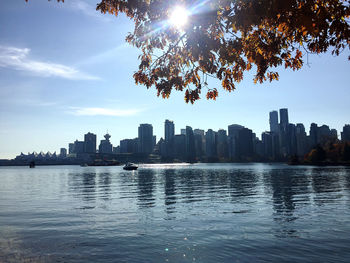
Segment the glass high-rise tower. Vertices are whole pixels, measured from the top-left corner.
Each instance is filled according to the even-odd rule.
[[[271,111],[269,114],[270,131],[273,132],[278,133],[279,129],[278,118],[278,112],[276,111]]]

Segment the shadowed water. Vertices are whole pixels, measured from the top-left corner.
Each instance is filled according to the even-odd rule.
[[[145,165],[132,172],[123,171],[121,167],[90,167],[68,166],[39,167],[32,169],[25,167],[0,167],[0,262],[350,262],[350,169],[339,167],[294,167],[283,165],[251,164],[197,164],[193,165]]]

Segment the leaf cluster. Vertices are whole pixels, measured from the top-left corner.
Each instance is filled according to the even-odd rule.
[[[314,53],[323,53],[329,50],[335,55],[339,55],[345,48],[349,48],[350,38],[350,0],[205,0],[102,0],[97,6],[97,10],[115,15],[123,13],[133,20],[135,25],[134,31],[126,37],[127,41],[141,50],[139,70],[134,74],[135,83],[144,85],[149,88],[154,86],[158,92],[158,96],[165,98],[169,97],[173,89],[185,92],[185,101],[193,103],[199,99],[203,89],[205,89],[207,99],[216,99],[219,91],[215,88],[208,88],[207,79],[211,77],[219,79],[224,90],[231,91],[235,90],[235,84],[243,81],[244,73],[252,69],[256,70],[252,81],[260,83],[279,79],[279,75],[275,68],[282,65],[286,68],[297,70],[303,66],[304,62],[303,58],[305,54]],[[187,25],[181,29],[171,27],[166,23],[172,10],[177,5],[181,5],[192,11]]]

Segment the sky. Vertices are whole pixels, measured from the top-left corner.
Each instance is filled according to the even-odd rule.
[[[13,0],[0,2],[0,159],[13,158],[22,152],[55,152],[77,139],[82,140],[85,133],[90,132],[97,134],[98,143],[106,132],[110,133],[112,145],[117,146],[121,139],[137,137],[137,128],[140,123],[152,123],[157,140],[164,136],[164,119],[174,120],[176,134],[187,125],[193,128],[208,129],[226,129],[229,124],[241,124],[251,129],[260,137],[261,133],[269,129],[268,115],[270,111],[288,107],[290,123],[303,123],[308,133],[311,122],[326,124],[340,132],[345,124],[350,123],[349,88],[349,72],[348,50],[337,57],[327,54],[309,56],[309,64],[298,71],[279,69],[280,80],[271,83],[253,84],[253,75],[245,74],[245,80],[237,85],[237,89],[230,93],[221,89],[219,81],[211,80],[209,86],[218,88],[219,96],[216,101],[202,99],[193,105],[184,103],[184,93],[174,91],[168,100],[157,97],[155,88],[148,89],[143,86],[136,86],[132,75],[138,68],[138,57],[140,51],[124,42],[126,35],[133,30],[132,22],[123,15],[117,17],[95,11],[98,0],[68,0],[63,3],[44,0]]]

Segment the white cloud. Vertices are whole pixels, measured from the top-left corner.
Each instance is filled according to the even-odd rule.
[[[123,117],[135,115],[143,111],[144,110],[138,109],[114,109],[110,108],[92,107],[71,107],[68,113],[73,115],[80,116],[108,116]]]
[[[0,67],[13,69],[27,72],[43,77],[59,77],[67,79],[76,80],[98,80],[99,78],[82,72],[72,67],[67,66],[60,64],[50,62],[46,62],[35,60],[29,58],[30,49],[26,48],[18,48],[14,47],[0,46]]]

